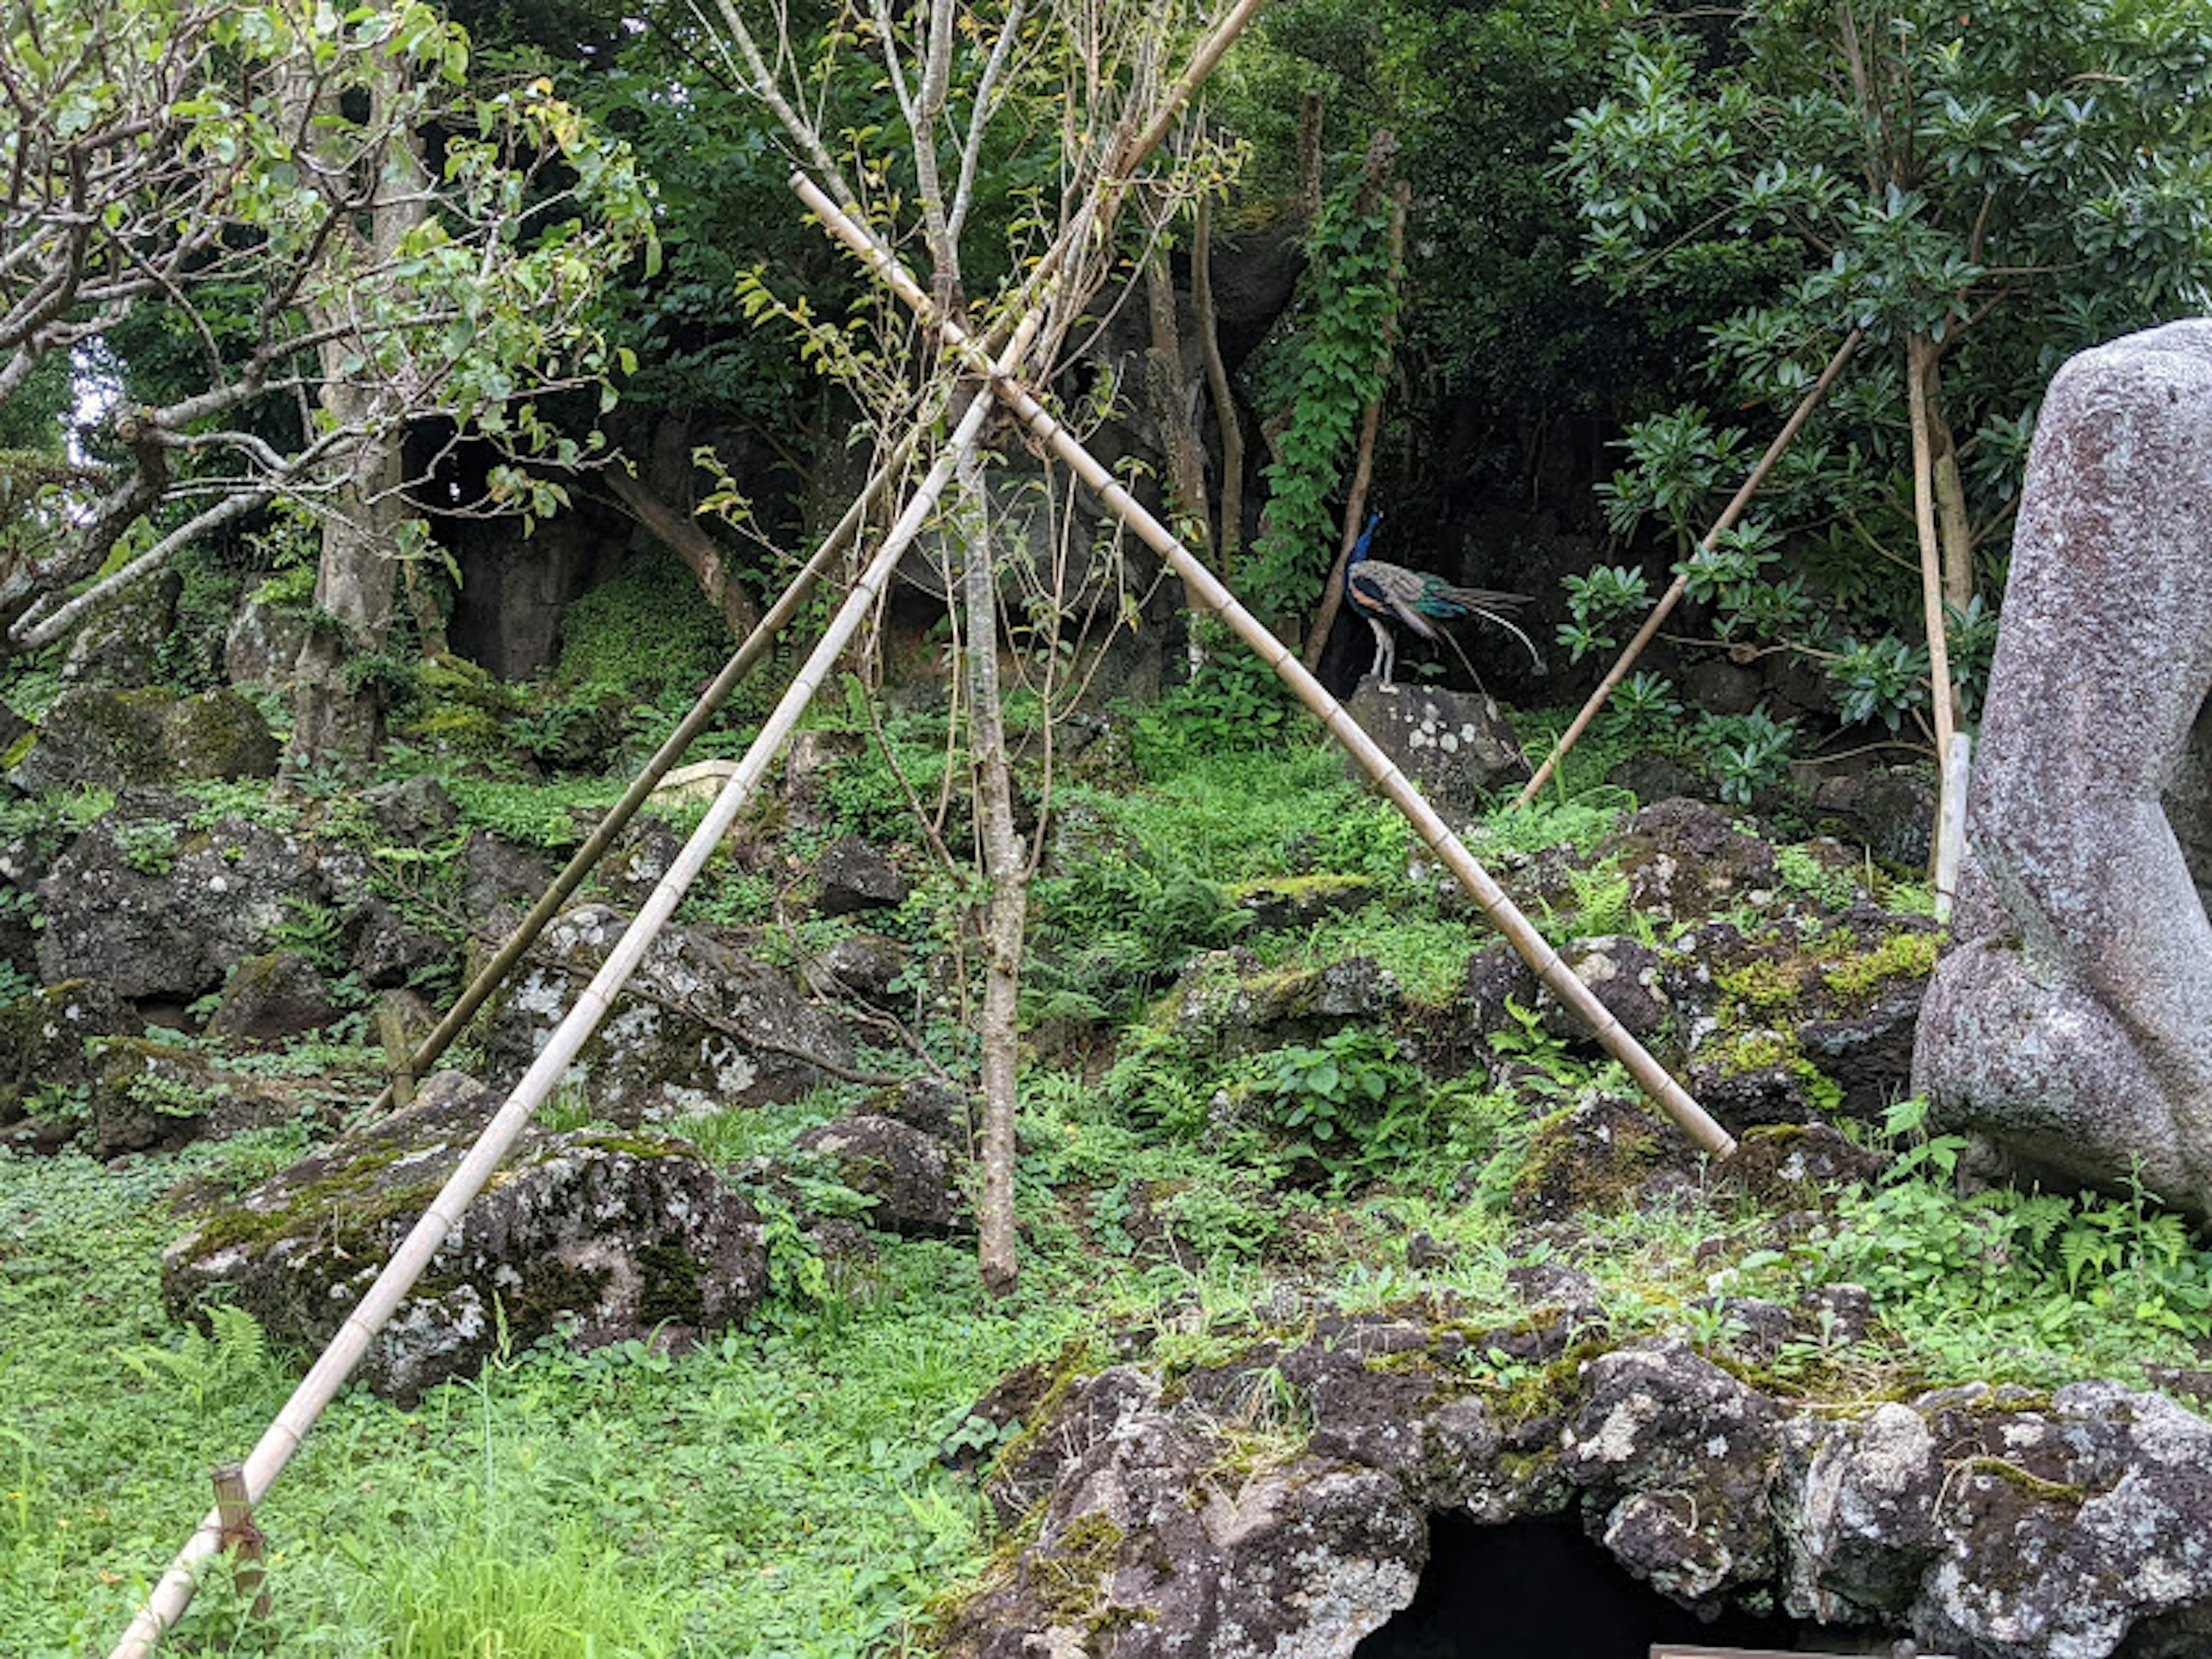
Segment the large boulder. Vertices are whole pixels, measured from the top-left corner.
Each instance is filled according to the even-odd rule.
[[[337,1017],[328,981],[313,963],[297,951],[282,950],[242,959],[232,970],[209,1025],[214,1034],[254,1042],[278,1042],[328,1025]]]
[[[754,1208],[680,1141],[582,1132],[555,1135],[526,1127],[501,1174],[448,1232],[417,1287],[369,1346],[361,1374],[378,1391],[407,1401],[440,1381],[471,1373],[505,1340],[521,1346],[566,1327],[586,1349],[649,1334],[678,1340],[742,1318],[763,1292],[767,1272],[763,1231]],[[216,1297],[251,1311],[274,1340],[315,1350],[327,1344],[502,1103],[500,1097],[461,1075],[444,1073],[425,1083],[415,1105],[349,1137],[204,1216],[163,1255],[163,1297],[173,1316],[184,1320]]]
[[[114,811],[97,821],[55,860],[38,890],[46,921],[38,945],[40,975],[50,983],[85,977],[103,981],[127,998],[167,997],[189,1000],[219,987],[237,963],[274,948],[285,925],[332,902],[340,883],[308,846],[288,834],[240,818],[225,818],[203,832],[191,830],[182,804],[158,798],[125,798]]]
[[[886,1231],[917,1237],[943,1236],[951,1231],[957,1210],[945,1145],[927,1133],[890,1116],[861,1113],[811,1130],[800,1137],[798,1146],[826,1159],[844,1185],[873,1200],[869,1220]]]
[[[624,1121],[677,1121],[723,1108],[794,1099],[853,1061],[848,1037],[838,1020],[807,1001],[788,976],[702,930],[671,927],[648,949],[626,994],[578,1060],[576,1078],[595,1109]],[[503,1080],[519,1076],[535,1057],[628,926],[629,919],[605,904],[575,907],[548,927],[485,1032],[482,1048],[491,1074]]]
[[[2050,386],[2030,457],[1967,809],[1973,867],[1961,884],[1951,951],[1939,969],[1919,1024],[1914,1073],[1936,1126],[1984,1135],[2026,1170],[2113,1186],[2132,1180],[2202,1216],[2212,1216],[2212,927],[2202,896],[2212,881],[2212,722],[2203,718],[2212,670],[2212,322],[2189,321],[2133,336],[2070,359]]]
[[[1480,812],[1494,790],[1524,781],[1532,773],[1511,726],[1495,699],[1484,693],[1464,693],[1403,684],[1384,684],[1372,675],[1361,683],[1346,706],[1356,722],[1440,811],[1465,817]]]
[[[1400,988],[1395,977],[1366,956],[1350,956],[1315,969],[1268,969],[1249,950],[1231,949],[1208,952],[1195,959],[1170,993],[1165,1008],[1175,1034],[1186,1042],[1230,1053],[1261,1050],[1316,1040],[1352,1024],[1380,1024],[1400,1001]]]
[[[133,689],[152,684],[162,674],[162,646],[173,638],[184,581],[175,571],[164,570],[130,585],[88,617],[71,641],[61,672],[64,683]]]
[[[258,708],[236,691],[225,687],[180,699],[162,690],[119,690],[74,686],[58,696],[40,724],[34,739],[15,759],[8,780],[26,793],[40,794],[85,784],[118,789],[192,779],[235,779],[274,776],[281,757],[281,749]]]
[[[45,988],[0,1006],[0,1126],[29,1116],[81,1116],[88,1110],[92,1083],[99,1066],[90,1045],[100,1037],[138,1036],[145,1027],[133,1007],[110,986],[82,978]]]

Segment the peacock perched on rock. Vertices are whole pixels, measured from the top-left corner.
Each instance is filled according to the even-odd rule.
[[[1528,601],[1525,595],[1455,586],[1433,574],[1369,557],[1369,549],[1382,514],[1371,515],[1346,563],[1345,598],[1368,622],[1376,638],[1376,651],[1371,671],[1389,687],[1395,655],[1395,625],[1402,624],[1424,639],[1448,643],[1480,687],[1481,679],[1455,641],[1431,624],[1475,616],[1511,632],[1528,650],[1539,674],[1545,666],[1532,641],[1504,615]]]

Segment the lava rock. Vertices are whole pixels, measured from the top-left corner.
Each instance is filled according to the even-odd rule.
[[[165,804],[126,796],[115,811],[95,823],[55,860],[39,892],[47,921],[38,947],[40,975],[49,982],[88,978],[103,981],[127,998],[168,996],[188,1000],[216,988],[239,961],[271,950],[283,927],[335,898],[332,874],[299,839],[241,819],[226,818],[202,834],[185,831]]]
[[[816,871],[820,885],[818,908],[823,915],[832,916],[893,908],[907,901],[911,887],[883,853],[858,836],[843,836],[822,854]]]
[[[678,1121],[726,1107],[793,1099],[818,1085],[826,1075],[812,1060],[842,1069],[851,1066],[850,1040],[833,1017],[807,1002],[788,976],[699,929],[671,927],[648,949],[625,997],[583,1050],[578,1062],[582,1088],[597,1111],[626,1122],[653,1118]],[[489,1076],[507,1083],[526,1068],[621,936],[629,920],[606,905],[579,905],[551,922],[495,1013],[482,1040]]]
[[[1583,1491],[1593,1532],[1632,1571],[1688,1606],[1711,1602],[1727,1590],[1766,1581],[1776,1569],[1777,1549],[1766,1504],[1776,1464],[1780,1407],[1674,1340],[1660,1337],[1607,1353],[1591,1362],[1582,1404],[1562,1438],[1559,1466],[1567,1479]]]
[[[1267,970],[1249,951],[1233,950],[1208,952],[1195,960],[1170,995],[1175,1032],[1187,1042],[1208,1043],[1224,1052],[1246,1052],[1315,1040],[1354,1024],[1376,1024],[1386,1018],[1400,1000],[1395,977],[1364,955],[1346,957],[1314,969]]]
[[[337,1017],[328,982],[310,961],[296,951],[280,951],[243,959],[233,969],[209,1026],[216,1034],[254,1042],[277,1042],[328,1025]]]
[[[1630,1035],[1645,1042],[1657,1036],[1668,1022],[1671,1009],[1662,980],[1663,959],[1660,951],[1632,938],[1611,936],[1573,940],[1559,953],[1569,968]],[[1567,1009],[1546,988],[1539,997],[1546,1030],[1566,1041],[1587,1039],[1591,1035],[1580,1018]]]
[[[1728,813],[1701,800],[1677,799],[1662,801],[1633,813],[1596,848],[1596,860],[1617,859],[1636,908],[1659,921],[1695,921],[1757,894],[1771,892],[1779,877],[1772,845],[1740,829]]]
[[[88,784],[118,789],[197,778],[232,779],[274,776],[282,754],[258,708],[236,691],[224,687],[181,700],[161,690],[117,690],[73,686],[58,696],[8,778],[19,790],[35,795]]]
[[[909,1237],[942,1237],[952,1231],[956,1207],[944,1145],[918,1129],[890,1117],[862,1114],[808,1130],[798,1139],[800,1149],[820,1154],[830,1162],[844,1185],[874,1200],[868,1219],[882,1229]]]
[[[1386,686],[1373,676],[1363,679],[1346,707],[1355,721],[1442,811],[1476,815],[1486,806],[1492,791],[1524,781],[1533,774],[1510,724],[1495,700],[1486,694],[1454,692],[1401,684]],[[1347,760],[1347,770],[1364,781],[1365,771]]]
[[[362,801],[372,821],[386,841],[410,847],[422,847],[450,831],[459,821],[459,809],[440,780],[423,773],[404,780],[374,785],[362,792]]]
[[[375,1390],[406,1402],[440,1381],[471,1374],[506,1340],[521,1347],[567,1326],[586,1350],[636,1337],[679,1342],[742,1317],[757,1302],[767,1283],[763,1233],[754,1209],[681,1142],[580,1132],[553,1136],[526,1127],[501,1175],[450,1229],[422,1281],[368,1347],[361,1374]],[[203,1218],[163,1257],[163,1298],[173,1317],[187,1319],[211,1298],[222,1297],[253,1314],[273,1340],[314,1349],[326,1344],[501,1103],[501,1097],[460,1074],[444,1073],[426,1081],[416,1104],[337,1143]]]
[[[88,1102],[90,1086],[99,1066],[89,1045],[97,1038],[142,1035],[145,1024],[131,1004],[111,987],[94,980],[76,980],[36,990],[0,1007],[0,1124],[12,1123],[31,1115],[67,1114],[63,1103]]]

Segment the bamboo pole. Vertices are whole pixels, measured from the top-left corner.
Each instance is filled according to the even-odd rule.
[[[489,962],[473,976],[453,1005],[370,1104],[372,1115],[406,1103],[398,1097],[398,1077],[423,1078],[527,952],[729,696],[747,678],[826,572],[856,535],[870,508],[912,453],[910,436],[878,467],[837,524],[635,777]]]
[[[1952,913],[1966,854],[1966,833],[1974,738],[1965,732],[1954,732],[1944,753],[1934,860],[1935,920],[1948,924]]]
[[[1622,653],[1512,805],[1524,808],[1536,797],[1565,754],[1575,745],[1688,589],[1687,573],[1678,573]],[[1737,522],[1766,477],[1822,398],[1863,338],[1862,331],[1855,329],[1849,334],[1699,544],[1698,553],[1709,553],[1723,534]]]
[[[1948,770],[1956,717],[1945,622],[1942,568],[1934,498],[1931,418],[1927,382],[1934,372],[1934,343],[1917,335],[1907,337],[1907,386],[1913,458],[1914,518],[1919,551],[1936,763],[1939,773],[1938,823],[1951,810]]]
[[[1725,1158],[1736,1144],[1580,981],[1387,755],[1279,641],[1014,379],[994,372],[992,389],[1031,433],[1042,441],[1174,568],[1194,600],[1219,613],[1226,623],[1259,653],[1355,758],[1545,983],[1701,1149]],[[940,313],[911,276],[861,222],[844,213],[803,173],[793,174],[791,185],[830,232],[854,252],[957,352],[974,355],[977,348],[960,322]]]
[[[531,1118],[600,1024],[699,872],[753,795],[806,706],[878,601],[900,558],[930,514],[962,455],[975,445],[994,401],[979,390],[940,455],[699,826],[537,1058],[252,1450],[243,1465],[246,1502],[261,1500],[382,1327],[390,1320]],[[111,1659],[145,1659],[190,1603],[197,1567],[222,1547],[224,1520],[219,1509],[210,1511],[175,1559],[111,1654]],[[1034,337],[1041,311],[1025,319],[991,374],[994,380],[1012,371]]]

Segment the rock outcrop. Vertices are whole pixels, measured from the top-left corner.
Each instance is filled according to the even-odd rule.
[[[1510,723],[1494,698],[1484,693],[1462,693],[1404,684],[1385,685],[1373,676],[1363,680],[1346,706],[1352,717],[1438,809],[1449,814],[1470,815],[1486,809],[1491,792],[1526,781],[1531,770]]]
[[[672,927],[663,933],[647,953],[627,993],[580,1058],[577,1078],[595,1109],[622,1121],[677,1121],[726,1107],[793,1099],[816,1086],[825,1075],[816,1061],[842,1069],[852,1064],[849,1041],[836,1019],[808,1002],[787,975],[701,930]],[[489,1075],[509,1081],[526,1068],[627,927],[628,919],[606,905],[576,906],[549,926],[483,1039]]]
[[[1595,1346],[1585,1316],[1571,1312],[1474,1334],[1449,1319],[1330,1316],[1301,1340],[1255,1337],[1243,1358],[1182,1375],[1173,1387],[1137,1363],[1025,1391],[1048,1402],[1004,1454],[988,1491],[1004,1522],[1033,1521],[1036,1534],[947,1623],[948,1653],[988,1659],[1042,1653],[1121,1659],[1168,1654],[1340,1656],[1411,1600],[1427,1553],[1425,1516],[1454,1515],[1488,1527],[1565,1512],[1629,1573],[1694,1610],[1786,1616],[1814,1650],[1902,1636],[1966,1659],[2181,1659],[2212,1640],[2212,1426],[2164,1398],[2103,1383],[2076,1383],[2050,1396],[1973,1384],[1838,1415],[1791,1408],[1673,1337]],[[1282,1448],[1284,1425],[1304,1422],[1303,1448],[1253,1459],[1252,1441]]]

